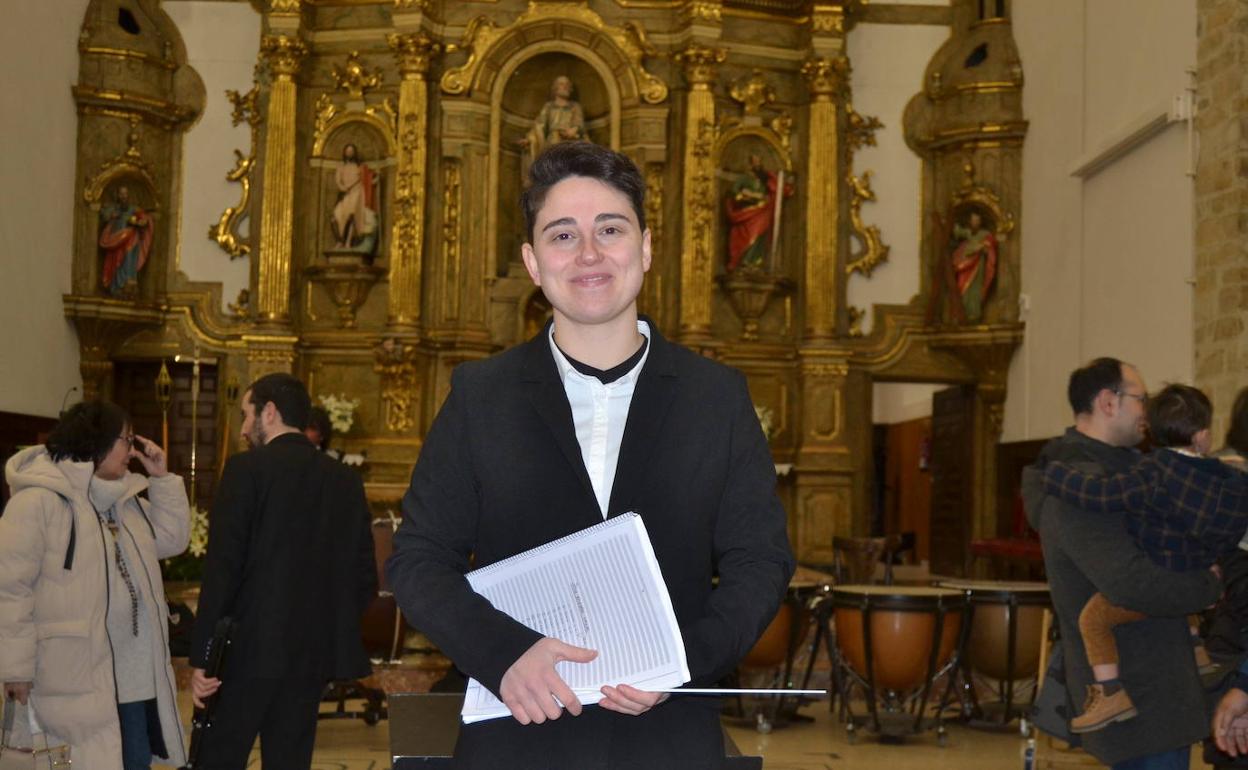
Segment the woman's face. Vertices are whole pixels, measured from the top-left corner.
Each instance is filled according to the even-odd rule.
[[[131,454],[134,437],[132,427],[128,424],[123,427],[122,432],[114,441],[108,452],[96,467],[95,475],[103,479],[110,480],[122,479],[126,472]]]

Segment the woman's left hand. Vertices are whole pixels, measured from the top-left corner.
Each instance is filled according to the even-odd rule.
[[[136,435],[136,440],[130,451],[130,456],[140,461],[150,477],[162,477],[168,474],[166,454],[162,448],[149,439]]]

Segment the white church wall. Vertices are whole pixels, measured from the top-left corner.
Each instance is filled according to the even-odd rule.
[[[1138,364],[1151,388],[1166,380],[1191,380],[1192,366],[1191,268],[1192,262],[1192,188],[1187,175],[1187,144],[1182,124],[1171,125],[1093,173],[1078,178],[1072,172],[1182,90],[1196,55],[1195,4],[1156,0],[1014,0],[1014,32],[1025,72],[1024,111],[1030,125],[1024,148],[1021,248],[1026,338],[1011,366],[1002,441],[1056,436],[1072,420],[1064,391],[1069,371],[1095,356],[1113,355]]]
[[[921,90],[926,66],[949,35],[947,26],[856,24],[848,36],[847,49],[852,66],[853,106],[860,114],[879,118],[884,126],[876,132],[877,146],[858,149],[854,161],[854,174],[872,171],[871,184],[878,201],[863,204],[862,213],[865,223],[879,227],[883,241],[891,248],[888,261],[877,267],[869,279],[856,273],[847,280],[847,304],[866,310],[862,330],[869,334],[872,322],[871,307],[875,304],[904,304],[920,291],[919,248],[921,161],[905,144],[901,115],[909,99]]]
[[[77,79],[78,62],[77,39],[87,0],[10,0],[5,6],[7,23],[0,25],[0,120],[0,176],[7,190],[0,212],[0,260],[5,278],[0,281],[0,320],[5,330],[0,336],[0,411],[56,417],[69,389],[81,386],[77,337],[63,313],[61,296],[71,290],[72,220],[77,119],[70,87]]]
[[[926,383],[900,383],[878,382],[873,384],[872,407],[874,424],[893,424],[932,416],[932,398],[935,392],[949,386]]]
[[[901,118],[906,104],[922,87],[925,67],[949,35],[948,27],[865,23],[856,25],[849,34],[846,51],[853,65],[852,84],[854,109],[863,115],[877,117],[884,125],[876,133],[877,146],[860,148],[856,153],[853,172],[859,175],[870,169],[872,186],[878,201],[864,204],[862,214],[865,222],[880,228],[882,240],[891,248],[888,261],[877,267],[869,279],[855,273],[847,282],[847,303],[867,311],[863,321],[863,332],[871,332],[873,304],[906,304],[920,289],[919,255],[921,206],[921,160],[906,146]],[[932,386],[922,384],[878,383],[873,390],[873,423],[891,424],[930,415]],[[928,0],[927,5],[948,5],[944,0]]]
[[[250,264],[248,258],[231,259],[207,234],[210,225],[214,225],[226,207],[237,205],[241,186],[224,178],[235,164],[234,148],[248,154],[250,145],[249,125],[232,126],[232,106],[225,94],[227,88],[244,93],[251,87],[260,39],[260,16],[249,3],[226,3],[204,0],[166,0],[162,6],[177,26],[187,49],[188,63],[202,76],[207,96],[204,114],[185,136],[183,144],[183,185],[179,268],[190,280],[222,283],[222,304],[233,302],[241,289],[248,287]],[[250,223],[245,220],[241,226],[244,235]]]

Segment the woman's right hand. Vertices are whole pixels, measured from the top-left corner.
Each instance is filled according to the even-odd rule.
[[[6,700],[15,700],[23,705],[27,705],[30,692],[32,688],[32,682],[28,681],[20,682],[4,682],[4,692]]]

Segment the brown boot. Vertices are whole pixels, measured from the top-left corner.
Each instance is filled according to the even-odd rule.
[[[1199,674],[1204,675],[1214,671],[1219,667],[1211,659],[1204,644],[1201,643],[1194,646],[1195,661],[1198,668]]]
[[[1137,711],[1124,688],[1120,688],[1111,695],[1106,695],[1102,684],[1097,683],[1088,686],[1087,696],[1081,715],[1071,720],[1070,728],[1072,733],[1080,734],[1096,731],[1112,723],[1128,720],[1136,716]]]

